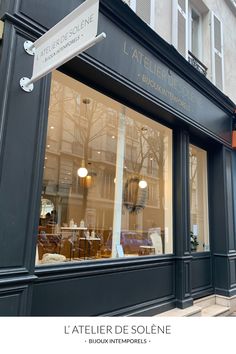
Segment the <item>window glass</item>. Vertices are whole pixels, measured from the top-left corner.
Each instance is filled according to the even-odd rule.
[[[189,164],[190,202],[190,233],[191,251],[196,252],[209,251],[209,233],[208,210],[208,196],[207,173],[207,155],[206,151],[193,145],[190,145]]]
[[[37,264],[91,260],[122,257],[158,255],[172,252],[172,131],[156,122],[120,104],[83,84],[55,70],[52,79],[42,192],[42,205],[40,217],[36,260]]]
[[[214,39],[214,46],[217,51],[221,52],[221,40],[222,42],[221,35],[221,24],[219,20],[215,15],[214,18],[214,30],[215,34]]]

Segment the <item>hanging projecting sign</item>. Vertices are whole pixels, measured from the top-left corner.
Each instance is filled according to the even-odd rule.
[[[71,59],[106,37],[105,33],[101,33],[98,37],[97,34],[98,22],[99,4],[99,0],[87,0],[69,14],[42,36],[33,43],[26,41],[24,47],[28,54],[34,55],[33,73],[31,79],[25,77],[21,79],[20,84],[23,89],[28,92],[32,91],[33,87],[33,83]]]

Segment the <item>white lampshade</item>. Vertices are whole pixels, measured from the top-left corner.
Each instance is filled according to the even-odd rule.
[[[140,180],[139,182],[139,186],[142,190],[143,189],[147,187],[147,181],[144,180]]]

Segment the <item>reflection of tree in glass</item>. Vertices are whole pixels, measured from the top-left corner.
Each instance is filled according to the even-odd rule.
[[[146,125],[143,125],[137,121],[133,121],[133,129],[137,132],[132,134],[138,138],[132,139],[127,136],[127,142],[129,145],[129,153],[127,157],[129,166],[133,174],[141,177],[146,176],[145,178],[149,178],[149,180],[154,180],[155,184],[155,188],[159,190],[159,196],[156,202],[160,209],[160,220],[164,220],[164,197],[165,189],[164,191],[165,183],[165,162],[167,158],[168,150],[168,141],[165,132],[160,130],[154,129]],[[149,177],[147,176],[152,175]]]
[[[107,133],[106,124],[106,120],[108,108],[102,104],[93,99],[87,98],[83,98],[81,103],[82,107],[80,116],[76,123],[75,137],[75,141],[79,143],[83,148],[83,153],[82,157],[85,163],[85,167],[88,168],[89,159],[95,158],[94,153],[100,154],[102,161],[104,161],[103,153],[105,152],[102,139],[100,140],[103,136],[103,140]],[[88,189],[84,183],[83,193],[83,197],[82,208],[84,213],[83,218],[85,218],[86,214],[87,205],[88,199]]]
[[[88,97],[91,93],[89,89],[86,96],[86,87],[81,90],[75,89],[58,80],[53,80],[52,85],[49,112],[50,110],[49,119],[50,119],[49,126],[52,125],[56,128],[52,131],[49,130],[49,141],[51,133],[52,139],[51,147],[55,146],[54,152],[61,153],[53,177],[57,180],[56,185],[62,187],[68,187],[72,186],[72,190],[78,193],[78,178],[76,174],[77,169],[81,166],[82,160],[84,160],[85,166],[89,171],[98,165],[96,161],[104,161],[105,146],[104,141],[108,131],[107,122],[107,118],[114,110],[106,106],[101,102],[96,101],[96,99]],[[88,191],[86,178],[80,178],[80,185],[83,199],[82,204],[83,213],[82,218],[85,218],[87,203]],[[117,126],[109,128],[113,135]],[[65,170],[66,165],[61,163],[68,162],[68,170]],[[94,160],[91,166],[91,159]],[[81,94],[83,91],[83,97]]]

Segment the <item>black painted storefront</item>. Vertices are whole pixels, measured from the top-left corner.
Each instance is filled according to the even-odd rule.
[[[78,0],[4,0],[1,5],[0,14],[5,23],[3,39],[0,43],[0,225],[0,315],[73,315],[77,316],[116,315],[151,315],[177,306],[184,308],[192,304],[193,299],[215,293],[227,296],[236,295],[236,246],[234,216],[231,137],[232,113],[235,105],[180,56],[174,48],[166,43],[146,25],[120,0],[100,0],[99,32],[107,32],[107,39],[64,65],[60,70],[128,106],[173,129],[174,139],[173,159],[174,177],[173,213],[174,217],[174,255],[167,255],[71,264],[38,268],[34,266],[47,122],[47,115],[50,87],[50,75],[37,82],[33,92],[29,94],[20,89],[19,82],[22,76],[30,76],[32,71],[32,59],[23,49],[23,41],[36,39],[82,2]],[[191,253],[189,234],[188,148],[190,142],[205,148],[208,152],[209,212],[211,252]]]

